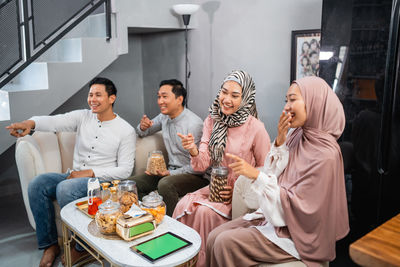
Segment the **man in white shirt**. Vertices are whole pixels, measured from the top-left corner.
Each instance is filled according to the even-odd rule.
[[[108,79],[98,77],[92,80],[89,85],[88,104],[91,110],[78,110],[63,114],[52,116],[35,116],[28,120],[10,125],[6,127],[14,137],[23,137],[32,130],[53,132],[62,131],[77,132],[73,160],[73,169],[65,173],[48,173],[37,176],[30,183],[28,189],[30,206],[36,223],[36,231],[39,249],[45,249],[39,267],[50,267],[59,253],[58,238],[52,201],[56,198],[61,208],[72,201],[87,195],[87,181],[92,177],[96,177],[101,180],[124,179],[128,178],[132,171],[134,162],[136,136],[134,128],[112,111],[117,91],[114,84]],[[71,252],[72,263],[84,253],[84,249],[77,245]]]

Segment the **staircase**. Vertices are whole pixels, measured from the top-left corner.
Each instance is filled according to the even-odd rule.
[[[14,138],[3,128],[13,122],[24,120],[34,115],[48,115],[72,96],[121,55],[128,52],[128,30],[137,33],[152,32],[184,29],[180,18],[172,13],[171,6],[180,2],[171,0],[114,0],[112,4],[112,37],[108,42],[106,39],[105,14],[97,14],[88,17],[63,38],[0,90],[0,99],[6,99],[8,94],[10,120],[0,121],[0,150],[0,155],[16,142]],[[8,117],[0,105],[1,117]]]

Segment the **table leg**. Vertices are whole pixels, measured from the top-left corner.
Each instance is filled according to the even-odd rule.
[[[65,265],[66,267],[70,267],[72,266],[71,261],[71,239],[69,239],[68,233],[68,229],[64,223],[62,223],[63,242],[64,244],[64,255]]]

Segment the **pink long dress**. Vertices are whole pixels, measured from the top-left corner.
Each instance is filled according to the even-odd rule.
[[[202,243],[197,264],[198,267],[205,266],[205,255],[206,241],[209,233],[215,228],[231,219],[231,213],[232,205],[212,202],[208,201],[209,191],[209,186],[203,188],[188,194],[179,201],[173,213],[174,218],[196,230],[200,235],[202,239]],[[270,149],[270,138],[261,121],[250,115],[246,122],[241,126],[232,128],[228,128],[225,153],[230,153],[240,157],[253,166],[260,167],[264,165],[265,158]],[[191,166],[196,171],[204,171],[211,165],[211,159],[208,150],[208,146],[214,121],[209,115],[204,121],[203,134],[199,148],[199,155],[191,158]],[[228,179],[228,185],[233,187],[238,176],[233,174],[229,168]],[[234,161],[225,157],[220,165],[228,167]]]

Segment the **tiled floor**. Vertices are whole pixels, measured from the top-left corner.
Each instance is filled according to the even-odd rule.
[[[39,263],[43,252],[37,249],[36,237],[35,233],[28,220],[21,194],[14,194],[4,197],[0,197],[0,210],[2,213],[0,221],[0,267],[37,267]],[[58,257],[53,266],[56,267],[62,267],[60,257]],[[89,267],[102,266],[96,263],[92,263],[85,266]]]

